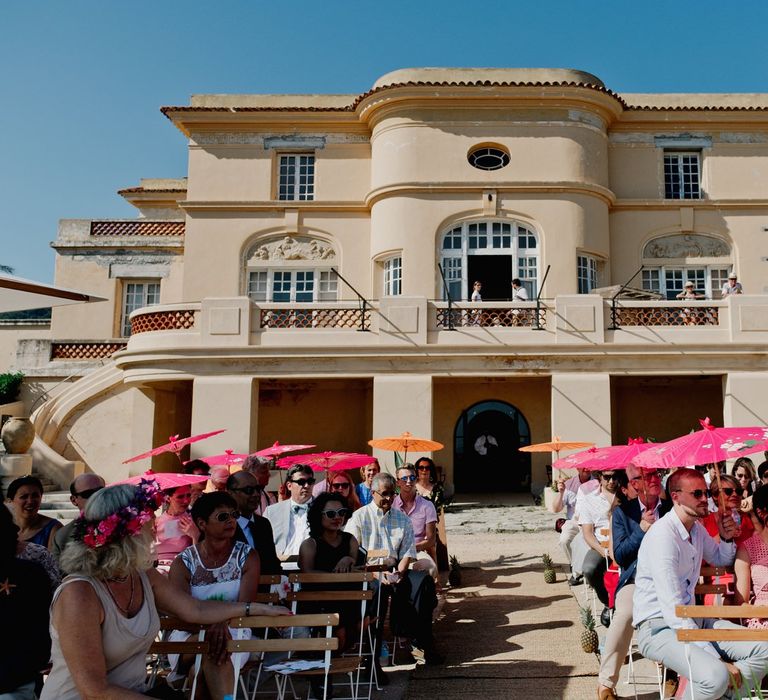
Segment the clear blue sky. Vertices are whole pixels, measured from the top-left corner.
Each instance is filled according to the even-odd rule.
[[[728,10],[722,3],[708,2],[573,3],[559,0],[525,3],[512,0],[378,2],[286,2],[170,0],[8,0],[0,3],[0,100],[0,263],[14,267],[19,275],[45,281],[53,280],[52,242],[60,218],[132,217],[135,211],[114,191],[137,184],[141,177],[177,177],[186,175],[185,138],[157,111],[161,105],[187,104],[191,93],[232,92],[311,92],[356,93],[366,91],[378,76],[400,67],[423,66],[568,67],[592,72],[617,92],[768,92],[765,29],[768,25],[768,3],[747,2]]]

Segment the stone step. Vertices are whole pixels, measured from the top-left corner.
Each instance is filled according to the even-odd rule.
[[[79,512],[77,508],[73,506],[69,499],[70,495],[68,491],[62,491],[55,487],[44,493],[43,500],[40,508],[40,512],[49,517],[56,518],[66,524],[79,516]]]

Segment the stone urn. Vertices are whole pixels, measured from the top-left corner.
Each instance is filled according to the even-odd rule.
[[[13,417],[7,420],[0,433],[0,438],[8,454],[25,454],[32,444],[35,436],[35,430],[29,418]]]

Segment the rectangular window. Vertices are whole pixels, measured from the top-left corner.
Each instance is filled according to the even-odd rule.
[[[273,275],[272,294],[272,301],[277,303],[282,302],[291,302],[292,272],[288,271],[275,271]]]
[[[328,270],[319,272],[319,280],[318,301],[336,301],[338,298],[338,278],[335,272]]]
[[[314,182],[315,156],[311,154],[300,154],[283,154],[279,156],[278,200],[287,200],[309,201],[314,199]]]
[[[597,260],[591,256],[579,255],[577,258],[577,268],[578,294],[587,294],[597,287]]]
[[[442,265],[446,283],[450,297],[454,301],[458,301],[462,300],[462,258],[443,258]],[[443,287],[443,299],[447,300],[445,293],[445,287]]]
[[[710,270],[711,288],[711,299],[720,299],[723,287],[727,282],[730,269],[726,268],[713,268]]]
[[[696,152],[664,152],[664,175],[665,199],[701,199],[700,178],[700,154]]]
[[[523,286],[527,291],[529,300],[534,300],[538,294],[537,285],[537,256],[532,256],[520,256],[518,260],[518,276]]]
[[[660,270],[658,269],[642,269],[642,287],[644,290],[661,293]]]
[[[384,296],[397,296],[402,294],[402,258],[398,256],[384,261]]]
[[[312,302],[314,298],[314,271],[296,271],[295,302]]]
[[[135,310],[146,306],[155,305],[160,303],[160,281],[143,281],[139,282],[124,282],[123,307],[121,325],[121,335],[124,337],[130,336],[130,323],[129,316]]]
[[[247,294],[250,300],[256,302],[263,301],[267,301],[268,287],[268,275],[266,270],[261,271],[253,271],[249,273]]]

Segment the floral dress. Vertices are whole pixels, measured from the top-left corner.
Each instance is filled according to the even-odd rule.
[[[243,569],[248,555],[252,550],[248,544],[236,541],[227,561],[219,567],[209,569],[202,563],[197,546],[193,545],[180,552],[179,557],[190,573],[190,595],[197,600],[213,600],[233,602],[238,600]],[[248,651],[232,654],[231,660],[237,676],[242,665],[247,662],[249,655]],[[233,639],[251,639],[251,629],[229,629]],[[187,632],[174,630],[169,637],[169,641],[184,641],[191,635]],[[169,655],[169,662],[174,670],[178,662],[178,655]]]
[[[758,532],[742,543],[750,559],[751,588],[752,604],[759,605],[768,605],[768,547]],[[752,618],[747,621],[747,628],[768,628],[768,620],[764,619]]]

